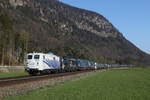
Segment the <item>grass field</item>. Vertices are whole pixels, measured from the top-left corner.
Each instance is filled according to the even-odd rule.
[[[86,78],[77,79],[72,81],[59,84],[55,86],[46,88],[30,93],[14,97],[12,97],[4,99],[5,100],[150,100],[150,69],[115,69],[104,72],[98,72],[95,74]]]
[[[17,72],[15,73],[0,73],[0,78],[9,77],[21,76],[25,76],[30,75],[28,73],[24,72],[19,72],[21,73]]]

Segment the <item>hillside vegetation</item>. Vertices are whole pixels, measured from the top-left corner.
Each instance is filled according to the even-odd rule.
[[[73,7],[56,0],[0,0],[0,30],[1,28],[0,35],[0,44],[0,63],[3,65],[23,63],[24,55],[29,52],[53,52],[60,56],[66,56],[76,58],[83,58],[104,63],[112,63],[129,64],[150,65],[150,56],[139,49],[134,45],[126,39],[124,37],[106,18],[99,14],[94,12],[81,9]]]
[[[13,24],[9,16],[5,13],[2,13],[1,11],[0,16],[0,64],[5,65],[10,65],[23,63],[25,54],[26,54],[27,50],[27,44],[28,40],[29,36],[28,38],[27,34],[23,34],[25,33],[19,34],[15,33],[14,29],[13,28]]]

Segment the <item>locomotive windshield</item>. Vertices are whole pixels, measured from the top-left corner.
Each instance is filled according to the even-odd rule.
[[[41,57],[39,55],[35,55],[34,58],[35,59],[39,59]]]
[[[32,59],[32,55],[28,55],[28,59]]]

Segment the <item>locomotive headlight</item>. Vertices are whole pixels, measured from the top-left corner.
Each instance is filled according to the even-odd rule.
[[[37,62],[37,67],[39,64],[39,62]]]

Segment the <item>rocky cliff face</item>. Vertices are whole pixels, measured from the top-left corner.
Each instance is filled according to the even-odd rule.
[[[57,22],[59,21],[63,18],[58,18],[60,17],[58,16],[62,17],[61,16],[66,18],[70,21],[74,23],[75,26],[79,29],[87,31],[103,37],[107,37],[111,36],[112,37],[116,37],[119,35],[120,35],[116,29],[102,16],[101,16],[98,14],[91,12],[83,10],[83,11],[79,9],[71,7],[68,6],[64,4],[59,2],[56,0],[8,0],[8,1],[6,0],[5,3],[1,3],[0,7],[3,8],[12,8],[18,10],[20,9],[18,8],[23,8],[25,9],[30,8],[31,12],[35,13],[39,16],[36,16],[36,18],[42,21],[47,23],[51,23],[52,19],[52,18],[50,17],[55,16],[55,18],[53,18],[55,22],[55,23],[59,23],[58,28],[63,31],[72,32],[72,26],[69,26],[69,22],[67,20],[61,23]],[[28,11],[26,12],[22,12],[25,13],[29,13]],[[76,11],[77,9],[77,13]]]
[[[89,11],[82,9],[76,8],[63,3],[56,0],[0,0],[0,7],[1,11],[7,13],[11,18],[13,22],[13,25],[15,32],[20,33],[30,34],[29,51],[51,51],[55,52],[60,55],[67,56],[85,58],[89,58],[93,60],[97,60],[103,62],[107,61],[117,63],[137,63],[139,62],[148,64],[149,59],[150,61],[150,56],[141,51],[131,43],[123,37],[123,35],[105,18],[101,15],[94,12]]]

